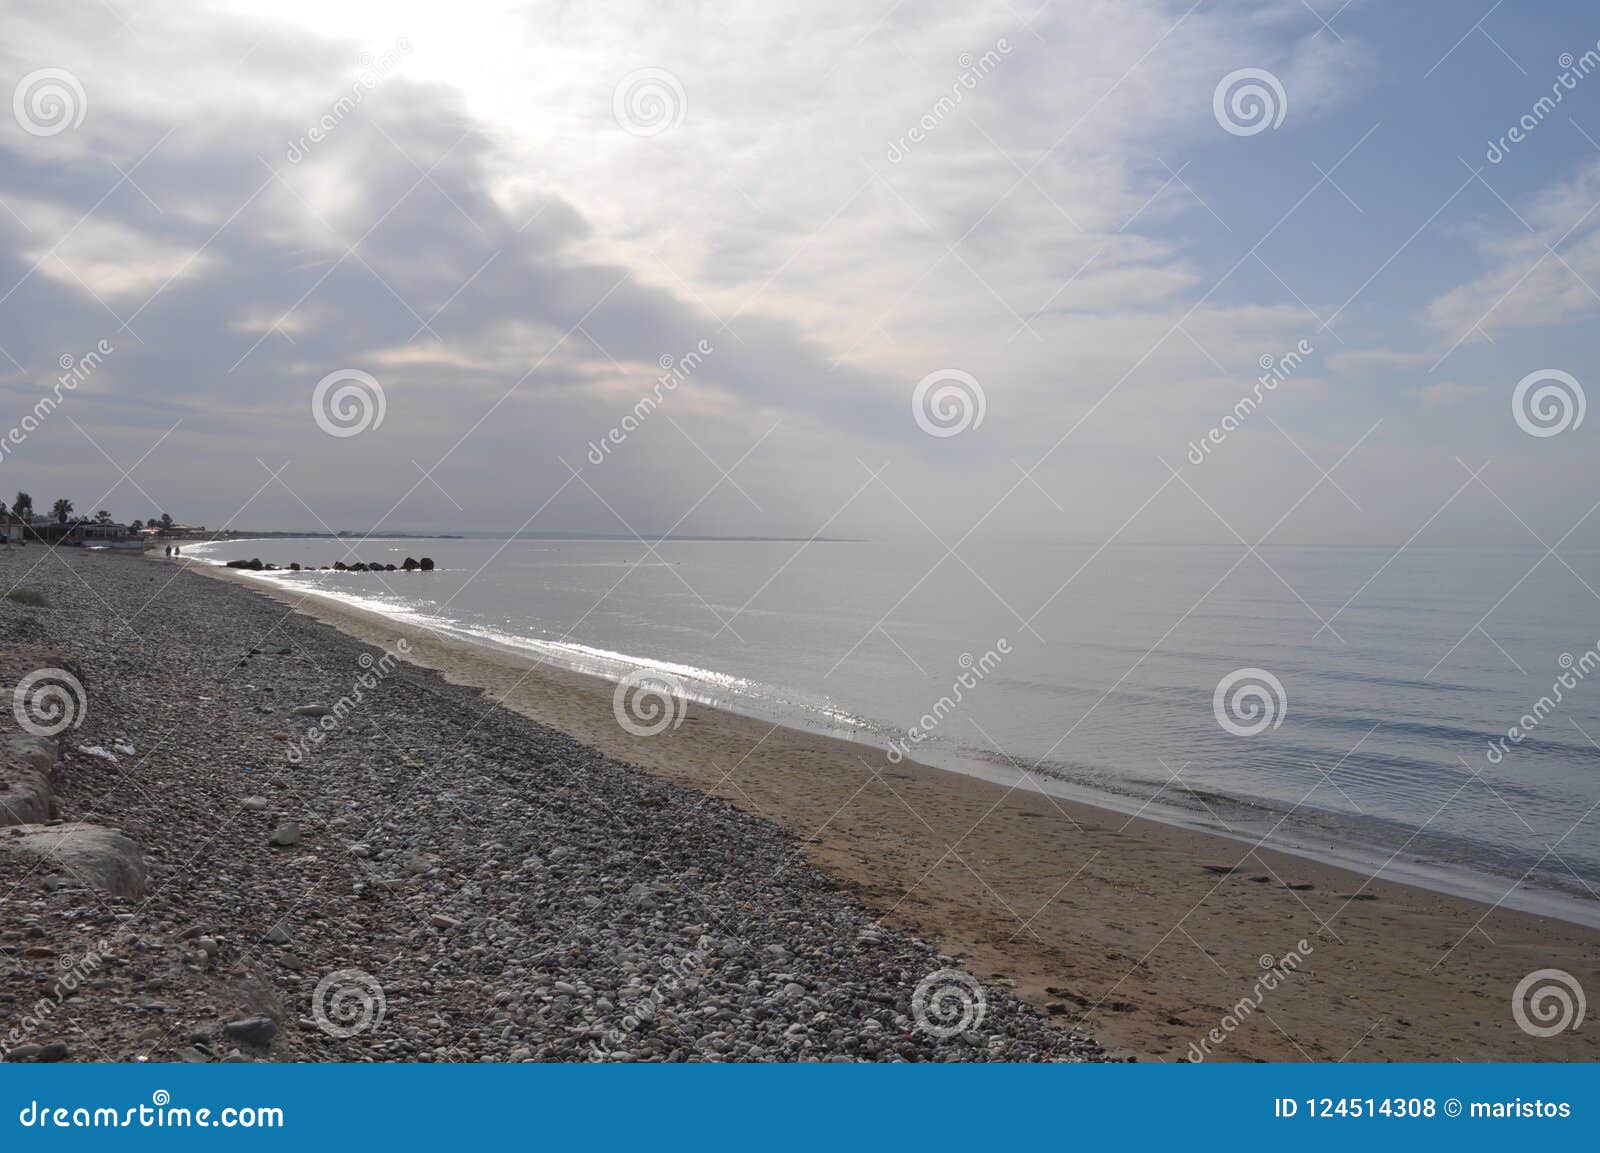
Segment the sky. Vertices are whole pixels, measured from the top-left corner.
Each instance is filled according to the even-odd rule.
[[[1595,382],[1600,271],[1600,14],[1587,5],[1307,0],[748,4],[189,2],[0,0],[0,244],[0,489],[132,519],[162,512],[213,528],[858,536],[973,548],[1001,540],[1600,547],[1593,454],[1600,418],[1580,419]]]

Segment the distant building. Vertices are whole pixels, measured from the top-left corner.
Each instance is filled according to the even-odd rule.
[[[26,532],[26,539],[52,545],[95,548],[140,549],[144,548],[144,537],[124,524],[76,519],[70,519],[64,524],[55,518],[35,516],[26,526],[13,526]]]

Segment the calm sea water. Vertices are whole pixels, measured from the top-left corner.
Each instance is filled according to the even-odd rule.
[[[1581,676],[1600,635],[1600,603],[1574,574],[1537,551],[1273,547],[1259,560],[1230,547],[1036,545],[957,558],[883,543],[669,542],[656,546],[598,541],[370,540],[350,555],[334,540],[267,540],[190,547],[189,555],[215,562],[252,554],[277,564],[434,557],[442,569],[430,574],[264,573],[262,577],[426,622],[450,633],[616,679],[643,667],[676,677],[694,698],[749,714],[850,738],[884,752],[897,744],[917,760],[1225,833],[1402,879],[1600,925],[1600,746],[1600,668]],[[1240,682],[1264,684],[1272,724],[1243,736],[1218,721],[1217,685],[1240,669],[1263,670],[1283,688],[1251,672]],[[1227,694],[1220,714],[1234,729],[1258,727],[1265,715],[1232,708]],[[1525,717],[1536,724],[1491,760],[1489,742]],[[1600,555],[1566,556],[1588,584],[1600,587]],[[1552,689],[1564,671],[1574,683],[1556,704]]]

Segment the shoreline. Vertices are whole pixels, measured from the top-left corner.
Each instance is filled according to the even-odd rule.
[[[21,595],[0,599],[0,676],[18,688],[14,725],[0,751],[0,1061],[147,1062],[355,1061],[418,1062],[1077,1062],[1109,1059],[1092,1038],[1049,1019],[1000,985],[983,984],[928,942],[877,921],[856,894],[806,861],[794,836],[705,792],[676,785],[503,708],[487,707],[481,692],[406,661],[403,637],[375,647],[237,586],[108,551],[0,549],[0,574]]]
[[[1188,830],[1242,846],[1255,846],[1270,837],[1274,851],[1365,876],[1373,875],[1428,891],[1600,930],[1600,900],[1585,899],[1593,890],[1569,870],[1553,869],[1554,880],[1574,883],[1534,884],[1533,875],[1545,858],[1530,854],[1510,871],[1489,872],[1458,861],[1406,852],[1425,830],[1391,826],[1375,834],[1370,821],[1363,832],[1348,823],[1333,827],[1304,817],[1291,824],[1301,806],[1276,806],[1248,797],[1181,789],[1197,798],[1198,804],[1173,801],[1161,789],[1152,797],[1074,781],[1036,766],[1028,769],[998,748],[990,759],[949,754],[935,746],[883,757],[896,741],[870,722],[832,709],[784,711],[763,707],[760,694],[731,692],[724,696],[699,684],[686,684],[683,696],[712,711],[850,744],[881,769],[904,762],[922,770],[939,770],[977,778],[1004,789],[1018,788],[1117,814]],[[312,598],[340,610],[408,624],[465,646],[468,652],[496,652],[519,667],[534,666],[613,686],[620,677],[640,669],[662,670],[689,681],[715,681],[721,674],[675,663],[668,657],[647,657],[487,631],[452,622],[441,625],[421,614],[393,612],[337,590],[277,581],[272,574],[227,570],[248,585],[282,592],[287,599]],[[209,557],[200,563],[224,567]]]
[[[847,883],[886,923],[936,941],[984,979],[1009,988],[1062,1024],[1081,1024],[1111,1050],[1145,1059],[1180,1060],[1259,989],[1260,960],[1306,948],[1306,964],[1251,1018],[1201,1055],[1219,1060],[1572,1060],[1600,1058],[1600,1037],[1575,1033],[1536,1039],[1519,1030],[1511,1014],[1511,990],[1529,972],[1550,966],[1570,971],[1588,988],[1600,987],[1600,930],[1389,880],[1183,826],[1161,823],[1067,797],[997,784],[976,776],[908,761],[890,768],[871,763],[868,746],[689,702],[682,725],[650,738],[632,737],[615,722],[612,683],[204,563],[184,567],[258,593],[370,644],[391,644],[399,631],[411,642],[407,658],[588,746],[678,784],[710,792],[795,834],[813,865]]]

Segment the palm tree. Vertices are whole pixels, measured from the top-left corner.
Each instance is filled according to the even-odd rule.
[[[95,520],[97,524],[103,525],[112,523],[112,516],[108,509],[99,509],[95,515]]]
[[[58,498],[52,504],[52,513],[57,519],[60,524],[65,525],[74,510],[73,502],[66,498]]]

